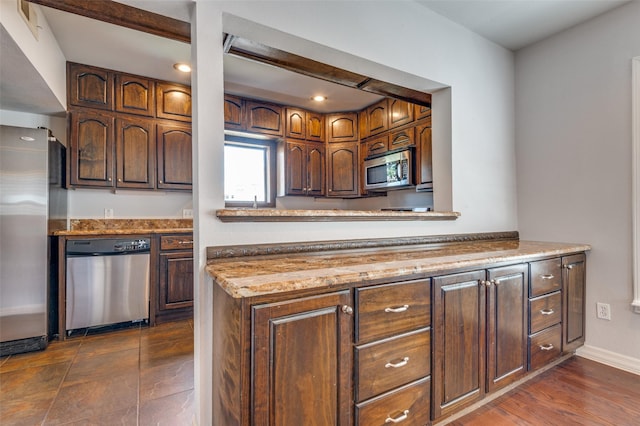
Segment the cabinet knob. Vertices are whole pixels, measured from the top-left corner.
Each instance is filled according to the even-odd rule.
[[[409,414],[409,410],[404,410],[400,416],[394,418],[390,417],[390,416],[385,419],[385,423],[395,423],[393,424],[399,423],[407,419]]]
[[[341,309],[343,313],[350,315],[354,314],[353,313],[353,309],[352,307],[347,305],[343,305]]]
[[[161,180],[158,182],[161,184],[164,182]]]
[[[122,182],[122,179],[118,179],[118,182]]]
[[[109,177],[108,180],[110,183],[112,180],[112,178]]]
[[[480,285],[485,285],[483,286],[490,287],[491,285],[491,281],[487,280],[482,280],[481,282],[480,280]]]
[[[573,269],[574,265],[570,264],[566,264],[568,265],[564,265],[564,268],[569,269]]]

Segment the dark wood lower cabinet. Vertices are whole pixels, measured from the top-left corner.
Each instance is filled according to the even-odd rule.
[[[219,284],[214,287],[214,396],[213,400],[214,424],[237,425],[382,425],[399,423],[420,426],[440,421],[481,400],[487,395],[558,359],[562,353],[581,344],[584,338],[585,254],[539,259],[507,266],[487,264],[481,269],[409,280],[370,284],[360,283],[314,295],[277,295],[242,298],[229,295]],[[556,282],[562,274],[562,285]]]
[[[432,320],[434,333],[433,345],[434,349],[434,367],[432,372],[433,386],[433,419],[444,417],[482,398],[485,392],[485,360],[486,344],[485,333],[486,299],[484,282],[487,274],[483,270],[433,278],[433,316]]]
[[[159,240],[159,252],[157,257],[158,271],[158,284],[156,294],[155,314],[152,322],[156,323],[193,317],[193,307],[194,291],[193,238],[192,234],[176,234],[174,235],[160,235]]]
[[[351,353],[352,317],[342,312],[341,307],[350,305],[351,299],[349,290],[330,294],[257,306],[253,307],[253,333],[252,352],[253,376],[252,393],[253,419],[251,423],[257,425],[349,425],[351,415]]]
[[[586,290],[585,286],[586,282],[586,257],[583,253],[562,258],[562,266],[563,270],[562,275],[564,299],[563,338],[563,352],[565,353],[573,351],[584,344],[585,338],[585,308]]]

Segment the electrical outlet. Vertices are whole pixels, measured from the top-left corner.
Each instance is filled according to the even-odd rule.
[[[602,303],[599,302],[595,305],[597,305],[597,318],[601,319],[610,320],[611,320],[610,304]]]
[[[105,208],[104,211],[104,218],[106,219],[110,219],[114,217],[114,210],[111,208]]]
[[[193,218],[193,210],[191,209],[183,209],[182,214],[183,218],[187,219],[188,218]]]

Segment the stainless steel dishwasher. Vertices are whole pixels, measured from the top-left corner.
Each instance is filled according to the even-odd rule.
[[[68,335],[75,329],[129,322],[148,321],[149,315],[150,238],[125,239],[121,238],[110,238],[108,239],[92,239],[68,240],[66,247],[66,327]]]

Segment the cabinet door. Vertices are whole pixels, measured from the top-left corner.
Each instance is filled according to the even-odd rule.
[[[414,110],[415,120],[426,118],[431,116],[431,108],[430,106],[426,106],[415,104],[414,105]]]
[[[113,118],[93,112],[74,112],[70,113],[71,127],[70,150],[70,181],[71,185],[102,187],[112,187],[114,167]]]
[[[370,156],[383,153],[389,150],[388,145],[389,138],[388,134],[383,136],[380,136],[369,139],[364,144],[364,148],[363,157],[366,158]]]
[[[433,184],[432,159],[432,149],[431,124],[422,124],[415,127],[415,139],[417,147],[417,163],[416,167],[418,172],[417,185],[422,185]]]
[[[388,124],[388,114],[387,99],[385,99],[371,106],[366,109],[367,113],[368,132],[369,136],[375,135],[385,131],[389,129]]]
[[[243,113],[242,115],[243,107],[243,102],[241,98],[234,96],[228,95],[224,95],[224,125],[225,129],[236,130],[244,130],[243,121]]]
[[[246,101],[246,130],[254,132],[279,136],[283,136],[283,110],[281,106],[251,101]]]
[[[527,282],[528,268],[525,264],[493,269],[488,270],[487,296],[487,391],[492,392],[522,377],[526,371],[527,317],[526,311],[528,286]]]
[[[301,142],[295,142],[287,141],[286,146],[285,158],[286,168],[285,172],[286,176],[285,181],[286,195],[305,195],[306,187],[306,145]]]
[[[584,344],[585,336],[585,300],[586,270],[586,257],[584,254],[562,257],[563,277],[564,309],[563,322],[563,353],[571,352]]]
[[[155,185],[155,158],[156,144],[154,123],[150,120],[138,119],[134,120],[124,119],[116,119],[116,162],[117,168],[116,179],[116,188],[140,188],[153,189]]]
[[[450,414],[482,398],[485,392],[485,350],[486,346],[485,333],[485,288],[483,284],[485,277],[485,271],[471,272],[433,278],[433,325],[434,367],[432,371],[433,389],[433,410],[434,420]]]
[[[312,143],[307,145],[306,163],[307,191],[307,195],[314,196],[321,196],[325,194],[325,149],[323,144]]]
[[[324,117],[322,114],[311,112],[307,112],[306,139],[312,141],[325,142],[325,122]]]
[[[304,139],[306,138],[306,114],[304,110],[292,108],[286,108],[286,115],[285,136],[289,138]]]
[[[409,128],[407,129],[399,130],[390,132],[389,145],[389,149],[392,150],[412,145],[414,145],[414,128]]]
[[[116,74],[115,79],[115,111],[153,117],[155,114],[155,89],[154,80],[122,74]]]
[[[280,426],[293,425],[351,425],[352,400],[351,375],[352,316],[342,312],[341,307],[350,304],[351,297],[348,291],[334,293],[253,307],[252,315],[252,353],[253,367],[252,399],[253,415],[252,424]]]
[[[160,313],[163,311],[189,308],[193,306],[193,289],[194,285],[193,274],[193,256],[192,252],[178,252],[174,253],[160,253],[159,292],[158,308]]]
[[[326,116],[327,135],[327,142],[332,143],[358,141],[357,113],[339,113],[337,114],[331,114]]]
[[[173,124],[159,124],[157,127],[157,163],[158,181],[157,188],[162,189],[185,190],[191,191],[192,187],[192,157],[191,130],[190,126]]]
[[[68,94],[68,101],[70,105],[107,110],[113,110],[113,74],[106,70],[94,67],[72,63],[68,63],[67,68],[67,74],[69,91]]]
[[[414,119],[414,104],[405,101],[394,99],[388,99],[389,113],[389,129],[393,129],[400,126],[411,123]]]
[[[333,144],[327,145],[327,161],[328,187],[327,196],[332,197],[350,197],[358,195],[358,142],[353,143]]]
[[[190,122],[192,109],[191,92],[190,87],[173,83],[156,82],[156,116],[159,118]]]

